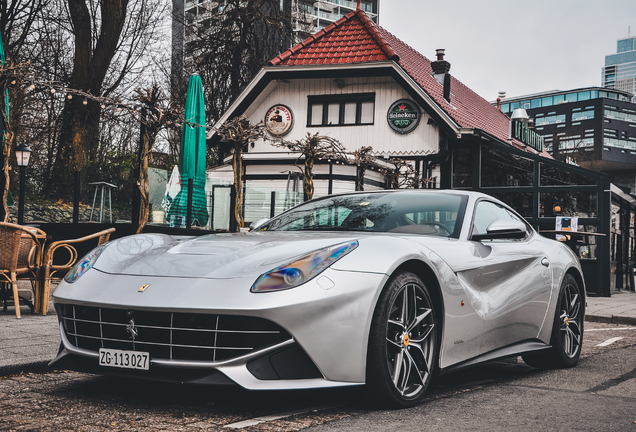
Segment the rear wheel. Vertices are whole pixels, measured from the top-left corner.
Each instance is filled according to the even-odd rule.
[[[427,288],[418,276],[409,272],[401,272],[391,278],[381,295],[375,310],[371,328],[367,361],[366,385],[367,395],[375,405],[386,407],[407,407],[415,405],[420,401],[429,385],[437,362],[439,334],[438,317],[430,294]]]
[[[569,273],[563,280],[555,313],[551,339],[551,349],[537,354],[527,354],[522,356],[524,362],[531,366],[543,368],[565,368],[575,366],[578,362],[582,348],[584,325],[584,311],[585,307],[582,293],[575,279]]]

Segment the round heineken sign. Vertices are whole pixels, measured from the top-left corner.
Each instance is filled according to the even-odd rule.
[[[293,115],[291,111],[287,106],[279,104],[271,107],[268,111],[265,117],[265,125],[268,132],[272,135],[278,137],[283,136],[289,132],[293,126]]]
[[[420,119],[420,113],[419,108],[415,102],[405,99],[394,102],[389,109],[387,115],[387,120],[391,128],[398,133],[403,134],[409,133],[418,126]]]

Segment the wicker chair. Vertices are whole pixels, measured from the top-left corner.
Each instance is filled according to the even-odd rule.
[[[13,297],[17,318],[21,318],[20,307],[20,299],[18,295],[17,282],[18,279],[28,279],[32,281],[34,288],[34,296],[37,300],[37,293],[38,288],[40,264],[42,255],[42,250],[46,235],[40,230],[36,228],[26,227],[15,224],[0,222],[0,277],[12,285]]]
[[[115,228],[111,228],[81,238],[69,240],[56,241],[47,246],[44,252],[42,264],[42,295],[36,297],[35,313],[42,312],[43,316],[48,313],[51,282],[54,280],[61,280],[64,276],[75,264],[78,258],[78,253],[73,245],[94,239],[97,239],[97,246],[109,241],[111,233],[115,232]],[[56,251],[65,250],[70,256],[68,260],[65,264],[54,264],[53,262]]]

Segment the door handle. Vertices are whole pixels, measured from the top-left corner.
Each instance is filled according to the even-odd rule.
[[[541,264],[546,267],[549,267],[549,261],[548,259],[544,257],[541,261]]]

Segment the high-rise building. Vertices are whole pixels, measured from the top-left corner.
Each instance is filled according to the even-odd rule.
[[[324,1],[300,0],[292,0],[293,28],[296,42],[302,41],[311,34],[315,33],[336,21],[357,8],[357,1],[338,0]],[[360,7],[373,22],[378,23],[379,9],[379,4],[380,0],[361,0]]]
[[[173,0],[172,47],[172,70],[173,76],[180,76],[183,69],[188,67],[194,54],[188,46],[195,38],[197,26],[208,26],[213,25],[215,16],[222,13],[227,4],[227,0]],[[299,0],[280,0],[280,9],[286,13],[291,13],[293,34],[293,40],[289,40],[283,50],[287,49],[316,32],[335,22],[350,12],[357,9],[358,1],[337,0],[325,1]],[[380,0],[360,0],[360,7],[373,22],[378,23],[379,9]]]
[[[632,94],[636,94],[636,36],[617,40],[617,53],[605,56],[605,67],[602,68],[602,83],[603,87],[628,92]]]

